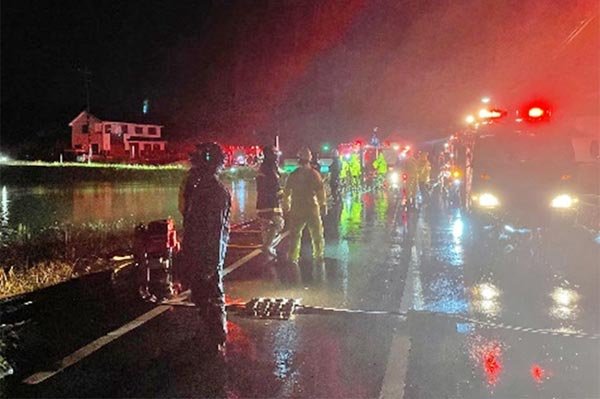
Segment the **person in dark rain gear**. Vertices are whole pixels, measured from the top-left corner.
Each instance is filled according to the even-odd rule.
[[[329,181],[330,189],[332,198],[334,203],[339,203],[340,197],[340,174],[342,166],[338,151],[334,149],[331,154],[332,162],[329,168],[329,172],[330,176]]]
[[[309,149],[305,147],[298,152],[299,162],[299,167],[291,173],[287,180],[283,198],[284,208],[289,214],[290,248],[289,246],[288,260],[293,264],[298,264],[300,253],[302,232],[307,226],[312,240],[313,258],[316,262],[322,262],[324,254],[324,234],[321,215],[327,213],[326,196],[324,186],[320,174],[313,169],[310,164],[312,155]]]
[[[201,331],[199,336],[208,350],[221,350],[224,346],[227,332],[223,280],[223,268],[229,235],[229,222],[231,206],[231,197],[229,192],[218,179],[217,173],[223,167],[225,156],[220,146],[215,143],[209,142],[200,144],[191,158],[192,167],[184,187],[182,208],[183,212],[184,235],[183,240],[184,278],[191,289],[191,298],[199,310]]]
[[[320,174],[321,170],[320,160],[320,156],[319,152],[315,152],[313,153],[312,154],[312,158],[310,162],[311,167],[318,173]]]
[[[264,253],[274,257],[277,255],[274,245],[275,240],[282,230],[284,225],[283,215],[281,205],[282,190],[279,181],[280,175],[279,175],[277,150],[271,146],[265,146],[263,150],[264,159],[260,167],[256,178],[257,196],[257,204],[256,202],[257,213],[261,226],[263,249]]]

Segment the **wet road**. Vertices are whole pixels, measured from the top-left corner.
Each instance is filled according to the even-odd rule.
[[[347,197],[340,208],[332,210],[326,220],[326,264],[314,266],[306,255],[297,270],[283,263],[254,264],[238,268],[225,282],[229,302],[245,301],[256,296],[298,298],[306,305],[368,310],[403,311],[408,317],[339,312],[326,315],[298,315],[290,321],[268,321],[230,315],[227,353],[223,361],[206,362],[193,338],[194,309],[176,306],[38,386],[19,386],[18,396],[125,397],[155,396],[234,397],[303,397],[510,398],[535,397],[600,398],[599,373],[599,246],[590,236],[569,230],[533,236],[503,227],[472,232],[469,219],[456,210],[430,209],[404,214],[395,199],[382,193]]]

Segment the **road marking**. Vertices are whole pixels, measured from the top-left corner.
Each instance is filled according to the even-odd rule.
[[[117,329],[99,338],[74,352],[61,360],[59,367],[55,370],[38,372],[24,379],[23,382],[31,385],[38,384],[52,377],[67,368],[73,365],[97,351],[104,346],[161,314],[173,308],[169,306],[159,306]]]
[[[232,264],[226,268],[223,273],[223,276],[225,276],[232,272],[243,265],[249,261],[262,253],[262,249],[258,248],[249,253]],[[286,231],[275,241],[274,245],[278,245],[290,232]]]
[[[385,398],[402,399],[404,396],[405,383],[409,359],[409,355],[411,344],[408,336],[400,335],[394,335],[391,346],[386,369],[379,398]]]
[[[26,384],[33,385],[38,384],[50,378],[94,353],[103,347],[158,316],[171,309],[178,304],[174,303],[171,305],[160,305],[145,313],[137,318],[114,330],[88,344],[72,353],[61,360],[57,369],[37,372],[21,381]],[[223,276],[225,276],[237,269],[255,257],[262,253],[262,249],[256,249],[238,260],[231,265],[224,269]],[[289,234],[285,231],[278,239],[274,245],[278,244]],[[184,297],[179,299],[185,299]]]

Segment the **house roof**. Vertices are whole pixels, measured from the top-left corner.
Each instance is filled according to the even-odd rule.
[[[86,115],[86,110],[82,110],[68,125],[69,126],[73,126],[73,125],[77,120]],[[92,114],[90,112],[89,114],[90,118],[93,118],[100,121],[100,119]]]
[[[131,117],[131,115],[113,115],[111,119],[99,117],[89,112],[89,116],[101,122],[120,123],[124,124],[125,123],[150,126],[164,127],[163,125],[154,120],[149,117],[141,117],[139,116],[135,117]],[[87,111],[83,109],[69,124],[69,126],[72,126],[76,120],[86,115]]]

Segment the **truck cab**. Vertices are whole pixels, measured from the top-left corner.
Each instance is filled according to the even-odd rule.
[[[563,223],[571,223],[574,219],[579,199],[578,180],[573,148],[568,132],[548,126],[531,128],[522,122],[510,123],[484,126],[478,130],[471,147],[471,155],[466,164],[467,174],[471,181],[467,183],[466,205],[471,213],[477,216],[501,220],[512,226],[520,226],[526,228],[542,227],[559,220]]]

